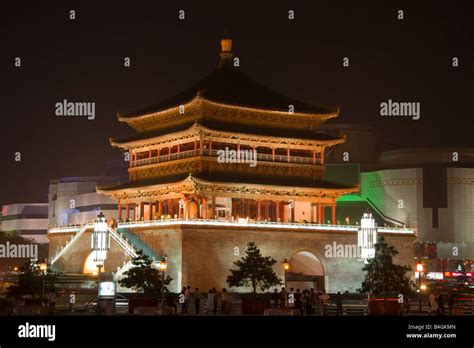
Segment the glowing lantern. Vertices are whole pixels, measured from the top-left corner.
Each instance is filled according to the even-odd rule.
[[[372,216],[372,214],[365,213],[362,218],[358,232],[358,246],[361,253],[361,258],[365,260],[363,261],[367,264],[367,260],[373,258],[375,255],[375,245],[377,241],[377,229],[375,226],[375,221]]]
[[[107,253],[110,247],[110,237],[108,229],[108,225],[106,221],[105,217],[102,212],[101,212],[95,221],[94,226],[94,230],[92,236],[91,243],[91,247],[93,255],[93,260],[97,267],[101,267],[106,259]]]

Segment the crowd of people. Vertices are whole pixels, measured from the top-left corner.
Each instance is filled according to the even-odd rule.
[[[232,295],[224,287],[220,292],[214,288],[210,289],[207,293],[200,291],[198,287],[193,290],[190,285],[182,288],[178,298],[178,305],[176,303],[175,298],[171,293],[167,298],[167,305],[174,308],[176,314],[180,305],[180,314],[189,314],[189,307],[191,303],[194,304],[194,313],[200,315],[202,304],[205,304],[204,314],[231,314],[231,307]],[[277,308],[281,308],[294,309],[300,311],[301,315],[310,315],[314,314],[316,309],[320,309],[323,315],[328,315],[328,309],[331,299],[328,293],[324,290],[317,292],[312,288],[308,290],[303,290],[290,288],[288,292],[285,288],[281,288],[281,290],[275,289],[271,297],[272,307]],[[343,295],[339,292],[335,295],[336,315],[340,315],[343,311],[342,306]]]
[[[290,288],[288,292],[283,286],[279,293],[277,289],[275,289],[272,295],[273,308],[286,308],[298,310],[300,311],[301,315],[311,315],[315,313],[315,309],[321,309],[323,314],[324,315],[328,315],[328,309],[330,302],[330,295],[324,290],[317,292],[312,288],[308,290],[306,289],[302,291],[299,289]],[[336,310],[336,315],[339,315],[343,313],[342,303],[343,297],[339,291],[335,296]]]
[[[453,314],[454,298],[453,294],[451,293],[448,294],[447,302],[448,308],[448,312],[446,312],[445,303],[443,295],[438,291],[433,291],[429,296],[428,301],[428,305],[430,309],[430,313],[438,316],[442,316],[448,314]]]
[[[298,311],[303,315],[312,315],[317,310],[321,311],[324,316],[328,315],[328,309],[331,299],[328,293],[324,290],[316,292],[313,288],[303,290],[291,288],[287,290],[283,287],[281,290],[275,289],[271,296],[271,304],[273,308],[292,309]],[[178,301],[181,314],[188,314],[190,303],[194,303],[194,314],[200,314],[202,305],[205,304],[204,314],[231,314],[231,307],[232,295],[224,287],[220,292],[213,288],[206,293],[201,291],[196,287],[193,292],[190,285],[182,288]],[[454,303],[454,295],[448,294],[446,304],[442,294],[438,291],[434,291],[429,296],[428,301],[428,305],[430,309],[430,314],[440,316],[448,314],[452,314]],[[335,296],[334,301],[336,308],[336,315],[343,315],[343,296],[339,291]],[[176,314],[178,310],[173,294],[169,294],[167,301],[167,305],[174,308]]]
[[[189,314],[189,310],[190,302],[194,304],[194,314],[200,314],[202,303],[205,303],[205,314],[217,314],[220,306],[220,314],[231,314],[231,305],[232,295],[224,287],[221,291],[217,291],[216,288],[209,289],[206,297],[204,292],[202,292],[196,287],[193,292],[191,286],[187,286],[182,288],[178,298],[178,302],[181,307],[181,314]],[[178,307],[175,302],[175,298],[170,293],[167,299],[167,305],[174,308],[176,314],[178,310]]]

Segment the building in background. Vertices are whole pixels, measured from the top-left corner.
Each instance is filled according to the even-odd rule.
[[[381,153],[377,164],[369,171],[361,173],[361,198],[373,203],[383,215],[388,215],[393,219],[418,230],[418,238],[415,246],[417,258],[425,260],[428,270],[435,272],[474,272],[474,148],[420,148],[388,151]]]
[[[117,218],[117,202],[109,197],[96,192],[96,185],[110,185],[120,183],[120,177],[98,176],[100,177],[68,177],[51,180],[49,188],[49,225],[53,226],[56,225],[81,224],[93,222],[100,211],[110,218]]]
[[[44,244],[48,243],[47,233],[48,229],[48,203],[17,203],[17,204],[2,205],[1,230],[9,234],[19,235],[24,238],[30,239],[39,244]]]
[[[416,258],[425,262],[428,272],[438,272],[437,277],[442,279],[453,274],[460,275],[474,271],[474,171],[474,148],[420,148],[394,149],[380,140],[370,126],[328,124],[321,126],[328,134],[335,136],[346,136],[347,141],[332,148],[326,155],[326,166],[325,179],[348,184],[360,184],[360,193],[341,196],[337,202],[337,221],[357,221],[363,212],[371,212],[378,225],[406,226],[417,230],[418,238],[414,245]]]

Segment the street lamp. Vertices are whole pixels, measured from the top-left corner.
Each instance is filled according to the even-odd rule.
[[[421,314],[422,310],[422,296],[421,291],[426,289],[426,287],[424,284],[422,287],[421,280],[422,274],[424,271],[424,266],[422,262],[418,262],[416,266],[416,269],[418,273],[418,283],[419,301],[419,311]]]
[[[167,258],[162,258],[159,263],[159,268],[162,273],[161,295],[161,303],[163,309],[164,307],[164,294],[165,276],[165,272],[167,268],[168,262],[166,259]]]
[[[284,280],[285,290],[287,286],[287,271],[289,270],[290,266],[290,265],[287,259],[285,259],[282,261],[282,265],[284,270]]]
[[[46,262],[44,261],[43,261],[39,263],[39,268],[42,273],[42,303],[44,307],[44,301],[45,283],[45,276],[48,266]]]

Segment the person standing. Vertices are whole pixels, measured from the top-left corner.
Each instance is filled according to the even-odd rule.
[[[177,306],[174,302],[174,298],[172,294],[170,293],[168,293],[166,300],[167,307],[168,306],[174,308],[174,314],[177,314]]]
[[[452,315],[452,313],[454,305],[454,297],[452,292],[450,292],[448,296],[448,304],[449,314]]]
[[[343,297],[341,293],[342,292],[338,292],[336,296],[336,315],[341,315],[343,314],[343,310],[342,305]]]
[[[318,312],[318,314],[321,310],[321,297],[322,293],[319,291],[315,296],[315,302],[316,308]]]
[[[436,290],[429,295],[429,301],[430,313],[438,313],[439,305],[438,307],[437,296]]]
[[[316,298],[317,296],[314,290],[314,288],[311,288],[310,291],[310,310],[311,314],[314,314],[314,308],[316,304]]]
[[[188,314],[189,304],[190,300],[190,296],[191,286],[188,285],[186,289],[185,290],[184,296],[185,314]]]
[[[214,301],[213,310],[213,314],[217,314],[219,299],[220,301],[220,295],[217,291],[216,288],[213,288],[212,290],[214,294]]]
[[[328,295],[324,289],[321,294],[320,299],[323,310],[323,315],[326,316],[328,315],[328,309],[330,298],[329,293]]]
[[[283,286],[280,292],[280,308],[285,308],[286,306],[286,299],[287,295],[286,291],[284,287]]]
[[[179,300],[179,301],[181,304],[181,314],[184,314],[185,312],[186,298],[185,300],[186,294],[186,287],[183,287],[180,293]]]
[[[291,286],[289,293],[288,294],[288,306],[291,310],[292,309],[295,307],[295,297],[294,290]]]
[[[211,288],[208,293],[206,310],[207,314],[214,313],[215,294]]]
[[[231,297],[229,293],[227,292],[226,288],[224,288],[222,289],[221,298],[221,314],[230,314],[231,310]]]
[[[439,315],[445,315],[444,302],[443,298],[443,294],[439,292],[438,295],[438,301],[439,313],[440,311]]]
[[[298,290],[297,288],[295,295],[295,308],[300,311],[301,315],[303,315],[302,304],[302,295],[299,288]]]
[[[199,314],[200,310],[201,294],[199,291],[199,288],[195,288],[195,291],[193,295],[194,299],[195,311],[196,314]]]
[[[274,292],[272,295],[272,303],[274,307],[274,308],[278,308],[279,298],[280,297],[277,289],[275,287]]]

